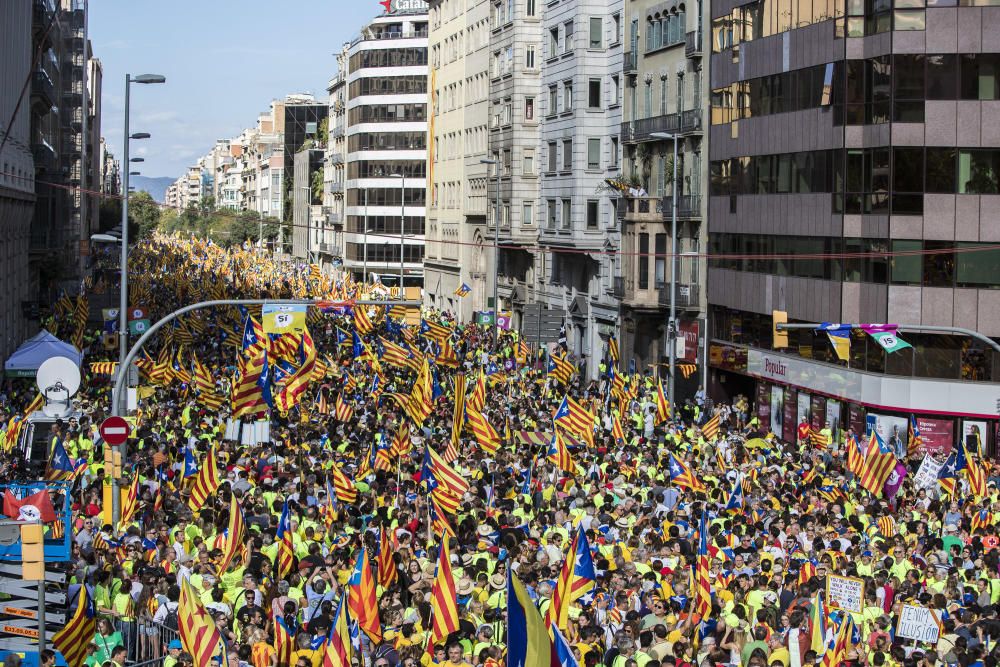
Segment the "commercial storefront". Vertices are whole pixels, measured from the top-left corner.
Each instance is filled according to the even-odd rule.
[[[710,347],[709,361],[711,368],[710,393],[717,400],[727,401],[740,392],[753,399],[761,423],[782,439],[793,439],[798,425],[805,418],[816,430],[829,426],[837,433],[849,427],[861,435],[874,427],[887,442],[905,449],[908,437],[910,415],[915,418],[926,450],[936,453],[947,453],[959,442],[966,441],[994,456],[997,448],[998,409],[1000,405],[1000,384],[926,379],[874,374],[751,347],[713,341]]]

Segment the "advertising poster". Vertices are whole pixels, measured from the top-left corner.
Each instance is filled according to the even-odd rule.
[[[757,408],[757,414],[761,427],[768,428],[771,420],[770,414],[771,408],[771,396],[770,385],[763,382],[758,382],[757,387],[757,394],[756,398]]]
[[[783,433],[788,434],[788,439],[794,439],[797,427],[796,415],[797,407],[797,391],[787,387],[784,392],[783,423]]]
[[[679,333],[678,340],[683,342],[683,351],[678,344],[678,360],[693,363],[699,363],[698,353],[699,351],[699,321],[681,321],[679,324]]]
[[[830,427],[835,440],[839,440],[838,434],[841,428],[841,403],[833,399],[827,399],[826,406],[826,420]]]
[[[974,451],[973,448],[981,455],[985,454],[986,437],[988,426],[986,421],[966,420],[962,420],[962,440],[966,445],[970,452]]]
[[[797,408],[795,424],[795,429],[797,429],[799,424],[804,420],[809,421],[810,417],[811,399],[810,394],[803,392],[799,392],[797,398]]]
[[[874,426],[877,432],[884,442],[891,447],[895,453],[905,452],[908,439],[908,419],[905,417],[899,417],[886,415],[875,413],[868,413],[868,419],[870,423],[874,419]]]
[[[771,413],[770,429],[780,441],[783,437],[783,416],[784,394],[783,388],[779,386],[772,386],[771,391]]]
[[[917,426],[921,436],[922,444],[917,450],[922,453],[928,453],[937,457],[946,457],[952,450],[954,446],[954,436],[955,426],[953,420],[921,418],[916,416]]]
[[[848,404],[848,427],[852,429],[856,435],[860,438],[865,434],[865,425],[866,421],[865,412],[861,406],[854,404]]]
[[[810,424],[814,430],[818,431],[823,429],[826,424],[826,399],[822,396],[816,395],[812,395],[810,400],[811,420]]]

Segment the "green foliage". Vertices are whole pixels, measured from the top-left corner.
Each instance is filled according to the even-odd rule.
[[[323,190],[324,176],[323,169],[319,167],[311,176],[311,204],[318,204],[322,203],[323,197]]]
[[[265,240],[274,240],[278,234],[278,222],[276,218],[270,217],[263,218],[258,213],[250,211],[236,211],[215,208],[215,203],[210,197],[191,205],[185,211],[166,210],[161,216],[159,228],[166,233],[178,232],[184,235],[192,234],[200,238],[210,239],[214,242],[224,246],[241,244],[245,241],[256,242],[262,229]]]
[[[154,230],[158,228],[161,215],[160,206],[147,191],[139,191],[131,195],[129,199],[129,219],[130,225],[129,232],[131,238],[145,238],[152,234]]]

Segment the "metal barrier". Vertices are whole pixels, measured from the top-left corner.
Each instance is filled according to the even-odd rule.
[[[163,625],[148,619],[139,619],[133,622],[135,629],[131,647],[129,640],[123,632],[123,638],[126,643],[129,667],[150,666],[160,664],[167,655],[167,645],[173,640],[180,639],[179,633]]]

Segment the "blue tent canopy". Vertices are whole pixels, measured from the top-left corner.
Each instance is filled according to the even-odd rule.
[[[52,357],[60,356],[70,358],[80,367],[82,360],[82,352],[76,349],[73,345],[63,342],[47,331],[43,329],[36,335],[21,345],[16,352],[9,357],[5,363],[5,375],[12,377],[35,377],[37,371],[43,362]]]

